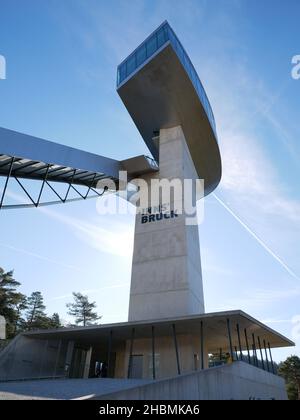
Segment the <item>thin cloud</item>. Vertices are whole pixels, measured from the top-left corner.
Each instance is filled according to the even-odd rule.
[[[268,319],[262,320],[262,323],[267,324],[288,324],[292,323],[292,319],[276,319],[276,318],[274,319],[270,318],[272,319]]]
[[[227,210],[252,237],[256,240],[258,244],[264,248],[268,253],[270,255],[274,258],[289,275],[296,279],[300,281],[300,277],[274,252],[248,225],[247,227],[247,224],[243,222],[239,216],[214,193],[213,194],[214,198]]]
[[[115,214],[113,217],[105,216],[99,216],[95,222],[91,223],[69,216],[65,216],[62,212],[58,212],[52,209],[44,207],[39,207],[34,211],[38,211],[49,217],[58,221],[71,229],[72,231],[78,238],[89,246],[99,251],[109,254],[127,258],[131,256],[133,252],[133,244],[134,230],[130,219],[118,218]],[[10,190],[6,193],[16,201],[22,203],[24,200],[23,196]]]
[[[55,211],[49,209],[41,208],[40,211],[53,218],[70,227],[77,237],[88,245],[95,249],[108,254],[123,257],[131,257],[133,250],[133,229],[129,223],[118,221],[115,216],[113,220],[109,220],[107,216],[104,221],[99,215],[99,220],[93,224],[85,222],[79,219],[65,216]],[[100,225],[105,223],[105,227]]]
[[[242,309],[248,311],[255,311],[259,310],[268,306],[272,306],[277,303],[296,298],[300,296],[300,288],[295,288],[286,290],[278,289],[280,290],[262,289],[255,289],[247,291],[242,295],[235,298],[229,299],[216,309],[220,311],[227,310],[234,307]]]
[[[128,283],[120,283],[122,284],[117,284],[101,287],[102,288],[84,290],[80,291],[81,294],[86,295],[94,295],[98,293],[100,293],[106,290],[110,290],[114,289],[123,288],[129,287],[131,285]],[[58,296],[48,299],[48,302],[68,299],[73,297],[72,293],[68,293],[70,294],[66,294]]]
[[[287,197],[283,192],[282,182],[278,176],[275,169],[270,161],[265,157],[261,147],[257,145],[256,139],[246,133],[233,132],[230,130],[225,130],[222,135],[222,144],[221,149],[222,153],[223,171],[221,186],[224,193],[230,196],[236,203],[245,202],[250,206],[258,211],[268,215],[278,216],[300,228],[300,202]]]
[[[0,246],[7,249],[35,258],[54,264],[61,267],[80,272],[84,272],[83,270],[75,266],[63,263],[53,259],[47,257],[37,253],[33,252],[17,247],[8,244],[0,243]]]

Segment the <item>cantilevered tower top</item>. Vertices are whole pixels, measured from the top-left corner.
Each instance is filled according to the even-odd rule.
[[[155,133],[164,128],[169,128],[181,125],[196,169],[199,177],[205,180],[205,195],[213,191],[219,183],[221,178],[221,159],[217,141],[216,126],[213,113],[205,91],[192,63],[184,49],[168,22],[165,22],[156,30],[127,58],[118,67],[117,90],[122,100],[154,158],[159,162],[159,151],[158,144],[153,140]]]

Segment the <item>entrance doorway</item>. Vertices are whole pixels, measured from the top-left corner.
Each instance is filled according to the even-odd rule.
[[[143,377],[143,355],[132,355],[131,362],[131,367],[130,378],[133,379],[142,379]]]
[[[77,378],[77,379],[85,377],[89,369],[91,350],[92,349],[88,349],[80,347],[75,347],[74,349],[72,361],[70,369],[70,373],[69,377],[72,378]]]

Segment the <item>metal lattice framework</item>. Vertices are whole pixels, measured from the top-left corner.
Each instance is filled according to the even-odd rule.
[[[105,185],[100,192],[96,189],[97,183],[102,179],[108,178],[106,175],[94,172],[84,171],[75,168],[65,167],[59,165],[43,163],[5,155],[0,155],[0,176],[5,177],[4,187],[0,195],[0,209],[27,208],[51,205],[90,199],[102,196],[108,189]],[[15,204],[5,205],[5,199],[8,189],[9,183],[11,179],[15,180],[30,201],[28,204]],[[33,194],[25,187],[22,179],[29,179],[42,182],[38,194],[37,199],[33,199]],[[42,201],[43,194],[46,186],[56,195],[57,200],[49,201]],[[63,195],[56,190],[54,186],[50,184],[51,181],[65,183],[67,187],[66,193]],[[86,192],[82,194],[75,185],[86,187]],[[74,191],[78,197],[74,198],[70,198],[70,191]]]
[[[118,189],[118,176],[120,168],[120,162],[115,160],[35,137],[10,130],[0,127],[0,178],[4,179],[3,189],[0,188],[0,209],[6,209],[36,207],[100,197],[107,191],[106,180],[112,181]],[[7,199],[10,194],[9,188],[12,180],[16,182],[26,197],[26,203],[6,204]],[[60,183],[66,185],[66,190],[61,193],[61,189],[57,188]],[[46,190],[54,197],[50,202],[46,195]],[[25,181],[31,180],[27,187]],[[38,193],[34,190],[38,184]],[[110,182],[110,191],[112,187]],[[99,184],[102,179],[103,183]]]
[[[102,196],[106,191],[117,192],[119,188],[119,182],[120,171],[126,171],[129,179],[137,175],[158,170],[158,164],[152,159],[142,155],[122,161],[112,159],[80,150],[74,148],[10,130],[0,127],[0,178],[4,178],[4,186],[0,191],[0,209],[28,208],[85,200]],[[28,203],[6,204],[6,199],[10,194],[9,187],[12,180],[16,182],[27,198]],[[45,189],[56,197],[50,201],[46,199]],[[63,184],[67,189],[63,193],[59,192],[57,186]],[[38,193],[33,193],[33,185],[39,183]],[[31,181],[27,188],[24,181]]]

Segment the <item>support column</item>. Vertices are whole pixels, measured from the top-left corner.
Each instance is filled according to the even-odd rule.
[[[174,343],[176,355],[177,369],[178,375],[181,375],[180,363],[179,356],[178,346],[176,333],[176,329],[175,324],[172,324],[173,336]]]
[[[263,342],[265,354],[266,359],[267,367],[268,372],[270,372],[270,367],[268,357],[266,343],[265,339],[264,338]]]
[[[227,328],[229,340],[230,355],[233,362],[234,360],[234,353],[232,341],[231,330],[231,326],[230,321],[231,320],[227,319]]]
[[[203,321],[201,321],[200,327],[201,343],[201,370],[204,370],[204,330]]]
[[[245,360],[243,358],[242,347],[241,343],[240,328],[238,323],[236,327],[237,329],[238,340],[239,346],[240,355],[240,359],[241,361]]]
[[[245,327],[244,331],[246,344],[247,348],[248,362],[251,366],[251,360],[250,351],[248,337],[247,330]]]
[[[156,327],[152,326],[152,358],[152,374],[154,381],[156,378],[156,374],[155,357],[155,328]]]
[[[261,359],[263,370],[265,370],[265,364],[264,362],[262,349],[261,344],[260,338],[258,335],[258,341],[259,347],[261,358]]]
[[[88,350],[86,356],[85,364],[84,368],[83,379],[87,379],[89,378],[90,366],[91,359],[92,353],[92,345]]]
[[[111,360],[112,342],[112,336],[113,334],[112,329],[109,333],[108,344],[107,365],[107,374],[109,378],[111,375]]]
[[[258,366],[259,368],[257,353],[256,346],[256,342],[254,332],[252,335],[252,340],[253,354],[254,362],[257,368]]]
[[[274,364],[271,350],[270,344],[268,341],[268,346],[270,357],[272,369],[273,374],[275,374],[275,368]]]
[[[132,330],[130,346],[130,351],[128,365],[128,369],[127,378],[129,379],[131,376],[132,363],[133,347],[134,340],[135,334],[135,328],[132,329]]]
[[[53,374],[53,378],[56,377],[57,373],[57,369],[59,361],[61,349],[62,343],[62,339],[60,339],[59,342],[57,350],[57,352],[54,368]]]
[[[73,354],[75,343],[74,341],[69,341],[68,344],[66,356],[65,363],[65,375],[68,379],[70,376],[70,369],[72,361]]]

